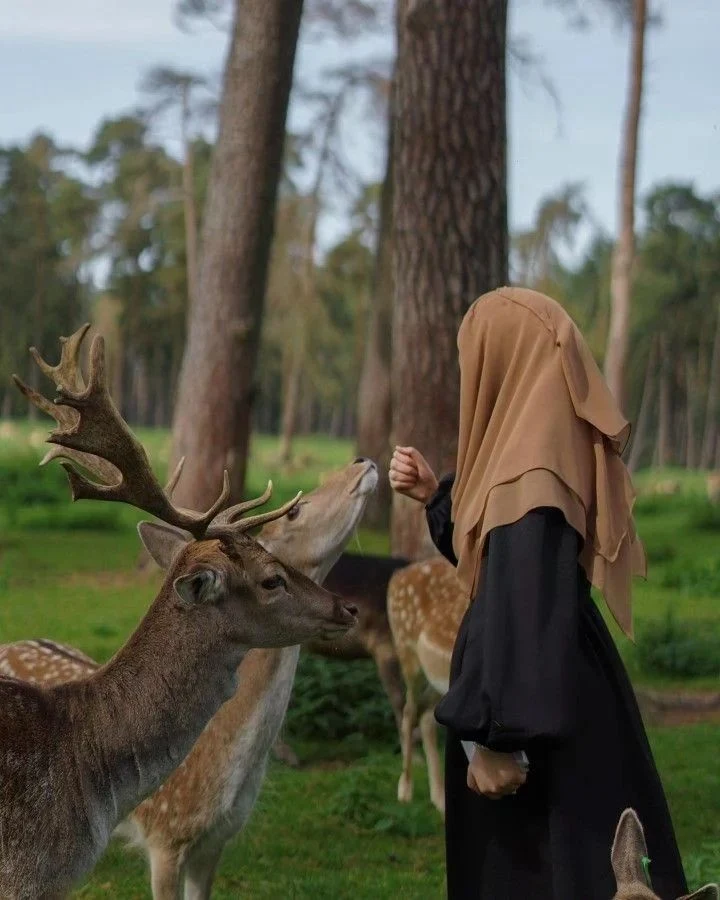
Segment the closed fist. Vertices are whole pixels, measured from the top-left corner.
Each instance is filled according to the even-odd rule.
[[[438,481],[433,471],[423,456],[414,447],[402,447],[396,446],[390,463],[389,476],[390,485],[394,491],[426,504],[431,498],[437,489]]]

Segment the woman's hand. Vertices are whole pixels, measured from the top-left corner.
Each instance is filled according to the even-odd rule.
[[[470,789],[490,799],[498,799],[515,793],[525,783],[527,776],[518,764],[512,753],[501,753],[477,747],[468,766],[467,777],[467,784]]]
[[[392,489],[399,493],[426,504],[431,498],[437,489],[438,481],[433,471],[423,456],[414,447],[400,447],[396,446],[391,460],[389,472],[389,479]]]

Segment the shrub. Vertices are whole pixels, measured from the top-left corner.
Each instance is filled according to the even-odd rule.
[[[16,521],[17,526],[29,530],[44,530],[51,531],[57,529],[65,531],[117,531],[125,528],[119,509],[93,504],[91,506],[79,507],[66,505],[61,507],[40,506],[22,510],[19,514]]]
[[[639,633],[636,644],[639,666],[645,673],[678,678],[711,677],[720,676],[720,631],[715,623],[679,622],[669,610],[664,619],[646,625]]]
[[[358,765],[351,770],[334,796],[329,811],[344,823],[349,823],[363,829],[410,838],[416,838],[436,834],[439,827],[437,812],[428,802],[419,801],[409,804],[402,804],[392,799],[396,783],[389,783],[382,772],[367,766]]]
[[[8,524],[15,525],[21,510],[35,506],[56,506],[67,501],[68,492],[64,481],[65,477],[63,471],[38,470],[38,460],[35,455],[20,454],[0,459],[0,506],[3,510]]]
[[[707,501],[694,503],[689,516],[689,523],[690,527],[696,530],[713,532],[720,531],[720,505],[715,505]]]
[[[720,593],[720,558],[707,561],[699,562],[685,561],[669,567],[665,572],[661,581],[662,587],[707,595],[712,595]]]
[[[655,564],[659,564],[669,562],[675,558],[677,554],[676,548],[671,544],[665,543],[644,542],[645,549],[648,562]]]
[[[287,732],[290,736],[323,740],[336,740],[359,734],[370,740],[396,740],[396,730],[392,708],[379,680],[374,662],[370,660],[346,661],[328,659],[304,653],[300,659],[293,693],[286,721]]]

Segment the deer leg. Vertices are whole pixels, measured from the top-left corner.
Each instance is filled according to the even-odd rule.
[[[300,761],[297,755],[290,745],[285,742],[279,735],[272,748],[273,756],[279,761],[292,768],[300,768]]]
[[[407,697],[402,716],[401,731],[402,771],[398,785],[398,801],[407,803],[411,801],[413,792],[412,778],[413,732],[417,717],[417,706],[411,690],[408,686]]]
[[[151,873],[151,886],[153,900],[180,900],[180,863],[177,855],[164,849],[153,848],[149,850],[149,854]]]
[[[393,710],[399,735],[401,733],[403,710],[405,699],[405,688],[399,662],[392,646],[381,645],[374,649],[373,653],[379,677]]]
[[[430,708],[423,713],[420,719],[420,727],[424,751],[427,764],[431,802],[444,817],[445,811],[445,803],[444,784],[441,761],[438,749],[436,722],[434,716],[434,709]]]
[[[218,848],[206,851],[196,857],[189,859],[186,866],[184,900],[210,900],[212,885],[217,867],[223,850],[223,845]]]

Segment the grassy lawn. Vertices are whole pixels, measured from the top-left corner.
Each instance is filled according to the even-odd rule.
[[[417,764],[416,801],[406,808],[393,801],[400,762],[392,744],[367,743],[359,734],[343,742],[294,744],[307,764],[300,772],[274,764],[247,832],[233,843],[224,857],[213,896],[220,898],[437,898],[443,896],[443,850],[440,824],[428,800],[424,768]],[[70,506],[62,472],[34,469],[46,428],[25,426],[10,437],[0,434],[0,642],[43,636],[65,641],[104,661],[129,635],[154,594],[158,575],[142,576],[133,569],[139,546],[133,527],[139,516],[126,508],[93,504]],[[720,514],[715,521],[703,503],[701,477],[661,473],[683,481],[680,495],[660,498],[649,495],[656,474],[639,477],[638,527],[652,557],[649,581],[637,585],[635,600],[637,630],[663,618],[670,607],[681,622],[695,622],[706,632],[720,627],[720,607],[713,569],[720,545]],[[667,789],[689,875],[694,884],[720,876],[720,725],[703,724],[671,729],[651,729],[651,739]],[[272,476],[279,501],[301,488],[311,489],[323,473],[350,460],[354,452],[349,443],[314,438],[297,440],[297,463],[290,469],[279,466],[276,441],[261,437],[254,440],[249,492],[259,493]],[[113,845],[87,883],[74,896],[86,898],[148,898],[145,862],[137,853]],[[667,678],[642,672],[634,645],[619,638],[620,647],[636,684],[644,686],[720,690],[718,678]],[[387,553],[387,535],[361,529],[351,552]],[[160,472],[167,466],[168,441],[165,432],[141,433]]]

